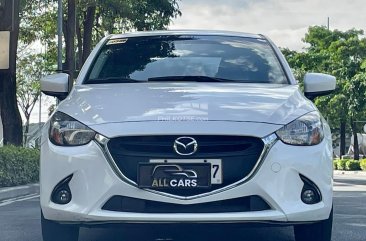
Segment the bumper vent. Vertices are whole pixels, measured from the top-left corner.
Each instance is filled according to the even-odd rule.
[[[186,205],[169,203],[145,200],[126,197],[120,196],[115,196],[110,199],[107,202],[102,208],[104,210],[120,212],[149,213],[213,213],[236,212],[262,211],[267,210],[271,210],[269,206],[261,197],[257,196],[251,196],[233,199],[212,202]]]

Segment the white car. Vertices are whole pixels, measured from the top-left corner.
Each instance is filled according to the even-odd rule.
[[[332,226],[332,146],[329,126],[310,100],[318,96],[327,94],[335,89],[335,78],[326,74],[307,73],[304,80],[304,93],[300,88],[281,52],[269,39],[262,35],[231,32],[195,31],[159,31],[107,36],[97,45],[84,65],[70,94],[68,90],[69,76],[62,73],[43,78],[41,82],[42,92],[62,100],[43,130],[41,152],[41,201],[43,237],[45,241],[78,240],[79,226],[96,226],[100,224],[161,223],[257,223],[294,226],[296,241],[330,241]]]

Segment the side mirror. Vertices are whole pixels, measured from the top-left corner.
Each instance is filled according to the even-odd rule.
[[[327,95],[334,91],[336,87],[336,79],[334,76],[325,74],[317,73],[308,73],[305,75],[304,82],[304,88],[305,96],[311,100],[313,100],[315,97]]]
[[[66,98],[69,92],[69,75],[64,73],[57,73],[59,74],[55,74],[44,77],[41,80],[41,91],[45,94],[51,96],[57,97],[58,99],[62,100]]]

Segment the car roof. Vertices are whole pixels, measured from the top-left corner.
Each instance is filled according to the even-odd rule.
[[[114,39],[130,37],[140,37],[151,36],[172,35],[199,35],[226,36],[231,36],[242,37],[260,39],[264,39],[263,35],[247,33],[230,31],[208,30],[165,30],[163,31],[148,31],[134,32],[122,34],[112,34],[109,39]]]

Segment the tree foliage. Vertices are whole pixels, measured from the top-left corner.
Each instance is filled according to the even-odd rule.
[[[159,30],[166,29],[172,19],[181,15],[179,9],[178,0],[105,0],[101,1],[89,0],[80,0],[77,9],[78,14],[76,22],[78,23],[76,28],[77,42],[77,59],[79,68],[84,63],[91,50],[92,46],[96,44],[99,40],[107,34],[116,33],[120,33],[128,31],[134,31]]]
[[[366,91],[365,87],[366,83],[364,72],[366,65],[366,39],[362,30],[351,29],[347,31],[331,30],[321,26],[314,26],[309,28],[303,40],[309,47],[303,52],[298,52],[285,49],[283,52],[294,70],[296,77],[302,80],[306,72],[316,72],[327,73],[333,75],[337,78],[337,89],[333,94],[326,96],[317,98],[315,102],[317,106],[323,114],[329,121],[334,131],[342,124],[347,123],[352,130],[356,134],[359,126],[354,122],[361,119],[366,119],[365,111],[366,103],[365,95]]]
[[[56,31],[56,24],[53,22],[56,17],[56,5],[51,1],[39,1],[33,0],[31,1],[23,1],[22,8],[20,15],[21,19],[20,24],[20,31],[18,43],[17,72],[17,93],[18,105],[23,113],[25,120],[23,142],[26,145],[29,129],[30,117],[35,106],[40,96],[40,79],[44,76],[56,70],[55,66],[56,56],[56,43],[55,39]]]
[[[10,33],[9,60],[9,69],[0,71],[0,107],[1,119],[3,126],[3,136],[4,138],[3,143],[6,144],[22,145],[22,125],[21,118],[17,104],[16,95],[16,60],[18,44],[19,29],[19,25],[20,17],[19,19],[20,5],[20,0],[13,0],[14,8],[14,29]],[[11,9],[8,9],[5,14],[0,16],[0,21],[6,22],[12,18]]]
[[[10,69],[6,71],[0,71],[0,105],[1,115],[4,127],[4,144],[10,144],[21,145],[22,139],[22,125],[16,98],[18,96],[18,102],[26,117],[26,123],[29,123],[29,116],[39,92],[39,83],[35,84],[42,75],[56,70],[56,62],[57,44],[56,40],[57,26],[57,0],[14,0],[15,6],[15,28],[11,35]],[[150,30],[165,29],[172,19],[181,15],[177,0],[104,0],[100,1],[92,0],[64,0],[64,36],[66,48],[64,54],[68,53],[65,57],[65,66],[69,66],[73,75],[72,66],[80,68],[90,53],[92,48],[101,38],[110,33],[140,30]],[[40,46],[46,48],[46,52],[37,50]],[[16,61],[18,55],[18,71],[16,71]],[[72,36],[75,28],[76,39]],[[76,21],[72,21],[74,12]],[[18,84],[15,80],[18,75]],[[16,93],[16,85],[18,90],[18,95]]]
[[[18,104],[25,118],[25,122],[23,143],[26,144],[27,142],[27,137],[29,133],[29,127],[31,114],[41,94],[40,85],[40,79],[45,75],[49,73],[49,70],[47,70],[47,59],[43,53],[37,54],[28,54],[23,57],[18,59],[17,84],[17,92]]]

